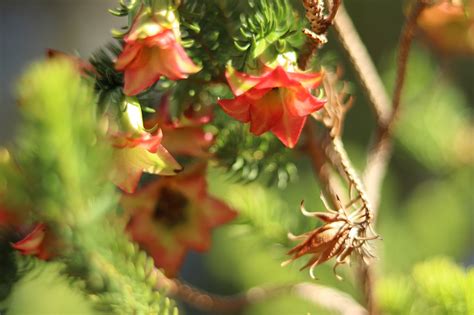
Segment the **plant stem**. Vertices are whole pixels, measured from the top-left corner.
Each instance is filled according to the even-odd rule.
[[[325,196],[327,197],[333,208],[337,207],[337,197],[338,192],[335,188],[336,186],[334,181],[331,177],[329,166],[326,162],[328,159],[325,153],[325,146],[322,141],[316,137],[316,133],[315,122],[312,120],[308,120],[304,130],[306,137],[306,147],[307,153],[310,159],[315,176],[320,183]]]
[[[416,24],[418,18],[422,12],[428,5],[427,1],[422,0],[418,0],[413,6],[405,22],[402,32],[399,47],[396,76],[396,80],[392,102],[392,109],[390,113],[389,118],[378,123],[378,127],[376,131],[374,142],[368,156],[366,169],[364,173],[364,179],[368,186],[370,195],[374,201],[374,219],[377,215],[378,206],[382,182],[391,156],[392,146],[392,142],[391,138],[394,126],[398,118],[401,106],[401,97],[405,81],[405,77],[410,49],[415,34]]]
[[[367,94],[372,106],[378,124],[382,125],[386,123],[390,117],[390,100],[387,94],[382,81],[379,76],[375,66],[367,50],[355,28],[353,23],[344,6],[341,4],[334,20],[334,29],[339,40],[345,50],[362,86]]]
[[[157,289],[161,290],[165,290],[170,297],[177,299],[200,310],[216,313],[233,313],[251,305],[257,304],[279,296],[290,294],[299,297],[325,309],[348,315],[368,315],[367,311],[349,295],[335,289],[309,283],[304,283],[292,284],[269,287],[254,287],[242,293],[228,296],[222,296],[209,293],[185,284],[178,280],[166,278],[162,273],[157,273],[161,275],[157,282]]]

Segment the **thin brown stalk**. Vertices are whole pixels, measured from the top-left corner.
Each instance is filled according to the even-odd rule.
[[[367,50],[355,28],[350,17],[342,3],[334,20],[334,29],[339,40],[347,54],[357,74],[359,80],[367,94],[379,125],[383,125],[389,120],[391,111],[390,106],[390,100],[386,92],[382,82]]]
[[[374,269],[375,268],[373,264],[369,265],[361,263],[359,265],[359,269],[357,275],[359,277],[363,292],[364,292],[365,304],[367,308],[368,314],[372,315],[376,315],[380,314],[379,304],[376,295],[375,287],[376,285],[376,273]]]
[[[325,153],[325,145],[323,140],[316,138],[316,130],[314,121],[310,119],[307,123],[304,130],[306,138],[306,148],[316,179],[319,181],[325,195],[328,199],[332,207],[336,208],[338,204],[337,198],[338,192],[335,188],[336,184],[331,176],[330,168],[327,162],[328,159]]]
[[[373,208],[373,216],[374,222],[376,222],[381,195],[382,186],[390,160],[392,152],[392,142],[389,137],[385,137],[375,142],[368,154],[365,168],[363,174],[363,182],[365,183],[368,195],[371,201]]]
[[[364,181],[367,185],[369,193],[374,203],[374,217],[376,217],[378,208],[382,183],[391,155],[392,144],[391,137],[392,132],[400,111],[401,97],[405,81],[408,58],[411,46],[415,33],[417,20],[421,13],[428,5],[427,1],[422,0],[418,0],[413,6],[405,22],[402,32],[399,47],[396,76],[396,80],[392,102],[392,108],[388,120],[379,122],[374,141],[367,160],[367,166],[364,175]]]
[[[399,47],[396,80],[392,102],[392,112],[390,120],[387,127],[389,133],[398,116],[400,109],[401,97],[405,81],[407,64],[412,42],[414,37],[418,18],[422,12],[428,5],[428,0],[418,0],[413,6],[407,18],[403,29]]]
[[[251,305],[257,304],[279,296],[291,294],[306,300],[318,306],[328,310],[337,312],[344,315],[365,315],[369,313],[349,295],[335,289],[313,284],[307,283],[290,284],[271,287],[255,287],[250,289],[245,292],[228,296],[222,296],[209,293],[183,283],[176,279],[169,279],[161,275],[157,282],[157,289],[162,290],[169,296],[185,303],[199,310],[208,311],[219,314],[224,313],[233,313]]]
[[[305,35],[314,42],[314,46],[318,48],[322,47],[327,41],[326,33],[328,29],[332,24],[338,10],[343,0],[334,0],[328,1],[330,5],[329,10],[329,14],[325,14],[325,4],[326,0],[303,0],[303,5],[306,11],[306,17],[310,23],[311,29],[304,29],[303,31]]]
[[[383,179],[385,176],[392,152],[392,142],[391,135],[393,127],[397,120],[400,111],[401,97],[405,80],[408,57],[415,32],[417,19],[428,4],[426,1],[418,0],[414,5],[405,23],[402,33],[399,48],[396,79],[391,109],[388,112],[385,108],[379,115],[378,124],[374,143],[369,153],[367,161],[367,166],[364,173],[364,181],[367,185],[368,192],[374,205],[373,210],[373,220],[376,220],[377,216]],[[378,314],[379,312],[377,301],[374,295],[374,291],[375,273],[372,266],[361,265],[359,276],[361,279],[366,299],[366,304],[370,314]],[[369,84],[369,91],[371,87]]]
[[[336,156],[337,160],[337,165],[339,165],[351,187],[355,190],[360,197],[362,207],[365,211],[365,216],[368,224],[372,224],[373,210],[372,206],[367,194],[364,186],[357,172],[353,166],[347,154],[343,145],[342,141],[339,136],[331,137],[332,143],[332,148]]]

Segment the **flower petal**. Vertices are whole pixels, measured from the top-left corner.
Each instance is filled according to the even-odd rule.
[[[222,201],[210,196],[203,201],[202,208],[207,209],[208,215],[208,220],[207,222],[210,227],[218,226],[226,223],[236,218],[238,214],[237,212]]]
[[[233,66],[228,65],[226,69],[225,75],[231,89],[235,96],[239,96],[243,94],[258,84],[262,80],[261,77],[253,76],[245,73],[239,72],[232,67]]]
[[[256,135],[260,135],[269,130],[277,124],[282,117],[283,113],[283,106],[281,97],[278,90],[273,91],[269,92],[263,97],[253,102],[250,106],[250,120],[251,122],[250,131]]]
[[[287,73],[288,77],[292,80],[299,82],[304,88],[311,89],[317,88],[321,83],[324,75],[324,72],[320,71],[322,72],[311,73],[307,73],[303,72],[302,73],[290,72]]]
[[[21,240],[10,245],[15,249],[18,250],[23,254],[26,255],[36,255],[40,254],[41,250],[41,246],[45,237],[45,230],[46,228],[44,224],[37,224],[33,230],[25,237]]]
[[[284,145],[290,148],[294,147],[298,141],[305,123],[306,121],[306,116],[302,117],[289,115],[289,113],[285,111],[281,119],[271,130]]]
[[[258,85],[255,86],[255,89],[263,89],[283,87],[300,86],[302,85],[297,81],[292,79],[286,71],[280,66],[278,66],[270,72],[264,75]]]
[[[160,61],[159,50],[154,48],[142,47],[133,61],[129,64],[128,64],[124,70],[124,93],[129,96],[132,96],[137,94],[152,86],[156,82],[158,81],[161,76],[160,72],[156,71],[156,66],[153,65]]]
[[[235,99],[226,99],[218,100],[218,103],[227,114],[232,117],[242,122],[248,122],[250,119],[250,104],[248,99],[245,95],[241,95],[236,97]]]
[[[212,133],[204,132],[201,127],[179,127],[175,128],[164,128],[165,136],[162,144],[174,155],[183,155],[199,157],[203,157],[210,154],[205,150],[212,144],[214,137]]]
[[[167,175],[176,175],[182,168],[163,146],[159,145],[156,149],[156,152],[151,152],[144,148],[140,147],[117,149],[115,153],[115,170],[111,175],[111,181],[124,191],[128,193],[134,192],[136,187],[143,172],[152,174]]]
[[[138,43],[136,43],[126,44],[123,50],[118,57],[116,62],[115,65],[115,69],[118,71],[124,71],[129,64],[136,58],[142,48]]]
[[[280,89],[280,93],[283,100],[284,105],[289,114],[295,116],[305,116],[309,115],[323,107],[325,103],[325,100],[319,99],[310,94],[308,90],[301,87],[298,88]]]
[[[189,58],[184,49],[181,45],[175,42],[171,48],[159,50],[158,53],[159,57],[154,60],[152,66],[153,70],[160,73],[165,76],[171,80],[176,80],[183,79],[187,78],[189,74],[195,73],[201,70],[200,66],[195,65],[193,61]]]

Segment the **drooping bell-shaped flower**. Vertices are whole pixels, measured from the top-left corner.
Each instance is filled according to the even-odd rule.
[[[257,136],[270,130],[285,146],[293,148],[297,143],[306,120],[307,116],[324,106],[325,101],[311,94],[311,90],[316,88],[320,85],[323,73],[319,72],[313,73],[286,71],[284,66],[278,65],[274,67],[264,67],[261,75],[257,76],[239,72],[230,66],[226,69],[226,77],[235,98],[219,100],[219,104],[227,114],[242,122],[250,122],[250,131]]]
[[[162,141],[163,135],[160,128],[151,133],[144,128],[141,108],[138,102],[131,98],[126,98],[124,103],[125,109],[119,114],[118,123],[112,123],[108,133],[116,150],[114,150],[114,169],[111,180],[120,188],[124,191],[130,193],[134,191],[138,183],[143,172],[152,174],[167,175],[175,175],[182,168],[163,146]]]
[[[130,96],[135,95],[149,88],[163,76],[171,80],[185,79],[190,74],[197,73],[200,69],[189,57],[180,43],[179,25],[177,19],[173,10],[167,9],[157,11],[145,6],[140,11],[133,22],[130,30],[124,37],[125,45],[121,54],[119,55],[115,66],[118,71],[124,72],[124,93]]]
[[[154,258],[156,266],[163,268],[168,276],[176,275],[188,250],[204,251],[209,249],[211,240],[211,229],[234,219],[237,213],[223,202],[209,195],[207,191],[206,172],[206,164],[200,164],[174,177],[161,177],[133,195],[125,195],[122,199],[122,205],[130,218],[127,229],[135,241]]]
[[[173,156],[187,156],[203,158],[209,156],[208,148],[210,147],[214,139],[214,135],[204,130],[202,125],[207,123],[211,120],[211,116],[209,112],[196,112],[191,108],[183,113],[182,117],[177,120],[173,120],[170,113],[170,101],[168,95],[163,95],[157,113],[154,117],[146,121],[146,127],[152,128],[155,126],[159,126],[163,133],[163,141],[162,143]]]

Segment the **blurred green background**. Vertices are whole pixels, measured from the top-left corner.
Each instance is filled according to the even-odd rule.
[[[385,314],[467,314],[474,311],[474,274],[471,267],[474,261],[474,195],[474,157],[472,105],[474,101],[474,61],[472,57],[443,58],[433,53],[423,41],[416,41],[411,54],[401,116],[396,132],[394,154],[384,186],[379,218],[376,229],[384,238],[376,243],[378,280],[377,295]],[[189,254],[182,272],[183,279],[203,289],[224,294],[237,293],[257,285],[309,281],[339,288],[361,301],[361,295],[352,271],[349,267],[340,268],[345,281],[338,281],[332,273],[330,263],[316,268],[319,280],[311,280],[306,272],[298,272],[301,262],[282,268],[279,263],[286,259],[285,253],[292,244],[286,239],[286,232],[300,233],[313,228],[316,223],[303,219],[298,210],[300,201],[304,199],[308,209],[322,210],[318,185],[313,178],[308,161],[303,158],[297,161],[299,178],[284,189],[269,188],[258,182],[247,185],[233,183],[220,170],[212,169],[209,176],[212,191],[242,211],[237,223],[221,228],[215,233],[213,250],[205,255]],[[12,137],[16,121],[15,105],[12,95],[15,79],[32,60],[43,57],[46,47],[70,52],[78,51],[83,57],[110,40],[109,30],[121,22],[108,14],[106,9],[114,6],[116,1],[93,1],[3,0],[0,4],[0,101],[0,140],[4,143]],[[403,20],[404,2],[390,0],[346,1],[347,8],[390,92],[394,79],[397,42]],[[81,295],[69,288],[57,274],[55,265],[41,265],[19,282],[7,303],[11,314],[88,314],[92,311]],[[330,33],[330,43],[321,53],[332,63],[342,63],[345,68],[345,79],[351,82],[356,101],[346,120],[344,141],[356,167],[362,169],[374,122],[369,105],[340,47]],[[331,314],[295,297],[284,296],[247,308],[242,314],[270,314],[281,315],[304,314]],[[186,314],[204,314],[192,309],[185,309]]]

